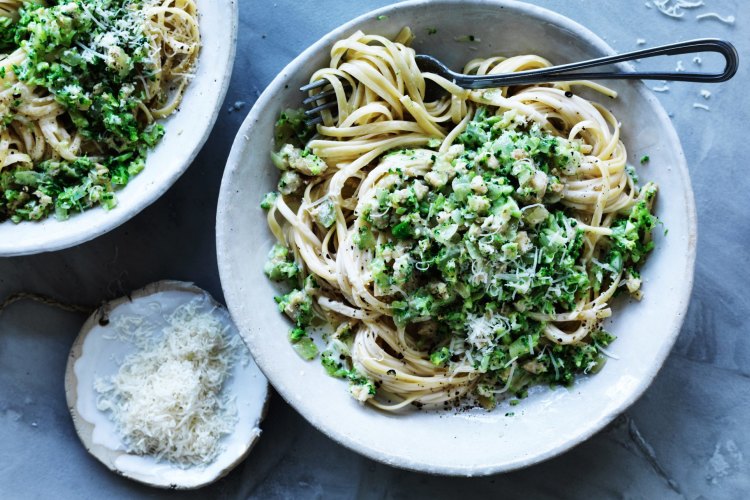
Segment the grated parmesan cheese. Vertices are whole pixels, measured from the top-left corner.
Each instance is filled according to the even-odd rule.
[[[139,349],[124,359],[117,374],[95,380],[95,389],[99,394],[96,407],[101,411],[108,411],[129,453],[152,455],[158,460],[168,460],[184,467],[210,463],[220,451],[219,439],[233,430],[237,420],[234,402],[220,392],[232,366],[242,355],[239,339],[213,311],[200,307],[202,299],[196,299],[179,307],[166,318],[168,325],[161,336],[151,335],[158,328],[141,317],[121,317],[114,321],[120,339],[131,340]]]
[[[656,7],[657,10],[664,15],[674,19],[679,19],[683,18],[687,9],[694,9],[705,6],[704,0],[653,0],[653,5],[648,1],[644,4],[648,8]],[[715,12],[709,12],[694,16],[697,21],[712,19],[728,25],[733,25],[736,19],[734,15],[722,16]]]
[[[685,15],[683,9],[690,9],[700,7],[705,3],[701,0],[694,1],[684,0],[654,0],[653,4],[659,12],[669,17],[676,18],[681,18]]]
[[[735,23],[735,16],[731,15],[724,17],[714,12],[710,12],[712,13],[707,13],[696,16],[696,20],[713,19],[725,24],[732,25]]]

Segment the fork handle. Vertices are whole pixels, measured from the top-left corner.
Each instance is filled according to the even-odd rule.
[[[449,74],[459,86],[469,89],[480,89],[523,84],[547,83],[557,81],[617,79],[631,79],[662,80],[717,83],[729,80],[737,71],[739,58],[736,48],[730,43],[723,40],[706,38],[686,41],[568,64],[508,74],[486,75],[479,76],[462,74],[453,72],[440,62],[430,56],[416,55],[418,65],[429,67],[441,67],[441,72]],[[573,72],[577,70],[596,67],[620,62],[666,55],[690,54],[700,52],[718,52],[725,58],[725,68],[719,73],[689,72],[634,72],[616,71],[594,72]]]

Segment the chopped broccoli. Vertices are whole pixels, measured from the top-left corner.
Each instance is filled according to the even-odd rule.
[[[289,249],[279,244],[275,244],[270,251],[266,262],[264,266],[264,272],[272,280],[277,281],[290,280],[297,277],[299,273],[299,267],[294,261]]]
[[[275,297],[280,312],[285,313],[295,324],[299,328],[305,328],[309,325],[313,315],[312,306],[312,299],[305,291],[296,289],[284,295]]]
[[[277,188],[280,193],[285,195],[289,195],[294,193],[302,187],[304,183],[301,177],[297,172],[293,171],[284,171],[278,183]]]
[[[430,361],[436,366],[445,366],[450,359],[451,353],[448,347],[443,347],[433,352],[430,356]]]
[[[309,210],[311,214],[319,224],[325,228],[329,228],[333,226],[336,221],[336,213],[335,206],[331,200],[326,199],[321,203],[317,204],[316,206]]]
[[[314,132],[314,128],[307,124],[303,109],[286,109],[280,115],[275,125],[274,137],[277,148],[287,143],[292,143],[299,146],[304,145]]]
[[[61,219],[99,204],[108,210],[116,206],[115,192],[127,183],[144,168],[147,151],[158,143],[164,134],[163,126],[138,117],[149,99],[142,87],[144,79],[151,79],[157,70],[152,57],[152,47],[141,18],[142,0],[88,0],[83,2],[22,3],[17,21],[10,17],[0,17],[0,54],[22,47],[27,57],[11,69],[19,81],[31,86],[45,88],[66,113],[61,120],[75,127],[83,140],[94,142],[99,146],[95,159],[84,156],[74,160],[54,159],[32,165],[16,163],[0,172],[0,221],[9,219],[15,222],[40,219],[52,214]],[[11,103],[8,112],[0,113],[0,128],[6,127],[16,119],[16,110],[25,104],[19,92],[19,98]],[[7,77],[3,68],[0,79]]]
[[[274,205],[279,193],[274,191],[269,193],[265,194],[261,202],[260,207],[265,210],[269,209]]]
[[[276,153],[272,157],[276,166],[282,170],[286,170],[290,168],[304,175],[311,176],[317,176],[327,170],[328,166],[324,161],[314,154],[305,149],[300,149],[295,147],[291,144],[286,144]]]
[[[652,249],[654,245],[651,239],[651,231],[656,223],[657,219],[651,213],[645,201],[640,201],[634,205],[627,218],[620,219],[613,224],[612,229],[612,233],[613,247],[620,252],[624,260],[637,263]]]
[[[319,351],[313,340],[309,337],[306,336],[292,342],[293,347],[297,354],[304,359],[308,361],[314,359],[317,355]]]
[[[481,107],[449,150],[407,149],[389,151],[382,160],[391,164],[360,197],[356,211],[344,206],[339,214],[356,230],[346,243],[366,256],[361,265],[367,291],[387,306],[400,336],[405,332],[433,366],[449,369],[468,365],[480,375],[474,389],[480,403],[489,409],[497,403],[496,394],[507,391],[514,406],[533,383],[570,385],[578,374],[596,373],[604,364],[603,351],[615,338],[600,329],[572,345],[551,337],[548,317],[579,310],[595,294],[618,281],[636,297],[642,284],[636,268],[653,246],[651,232],[657,220],[649,209],[657,188],[650,182],[637,191],[632,208],[619,214],[611,225],[612,234],[601,234],[593,258],[585,244],[588,227],[579,220],[577,211],[562,203],[564,180],[577,177],[589,165],[579,142],[554,135],[511,110],[497,115]],[[350,380],[350,393],[362,402],[374,395],[379,384],[402,375],[393,368],[375,382],[356,371],[349,347],[334,332],[320,360],[329,375]],[[280,308],[296,322],[300,342],[312,317],[311,296],[329,291],[326,283],[320,288],[306,286],[277,299]],[[315,176],[309,164],[294,166],[312,155],[300,149],[285,145],[277,158],[285,175]],[[333,202],[324,198],[308,209],[321,233],[335,223]],[[439,146],[437,139],[426,144],[430,149]],[[633,168],[628,166],[627,173],[637,182]]]

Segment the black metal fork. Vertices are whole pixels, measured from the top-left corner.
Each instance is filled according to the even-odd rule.
[[[727,81],[735,75],[739,62],[738,52],[730,42],[718,39],[696,39],[577,62],[540,69],[509,73],[477,76],[454,72],[439,60],[429,55],[416,55],[415,59],[419,68],[423,71],[437,74],[466,89],[484,89],[520,85],[579,80],[625,79],[658,80],[716,83]],[[716,52],[724,57],[725,65],[723,70],[718,73],[677,71],[665,72],[647,72],[614,70],[606,71],[582,72],[577,70],[592,68],[627,61],[667,55],[691,54],[700,52]],[[326,101],[336,93],[330,87],[328,80],[322,79],[304,86],[299,89],[308,95],[303,101],[308,124],[314,124],[322,121],[321,111],[337,107],[336,101]],[[319,88],[320,92],[315,94],[310,92]]]

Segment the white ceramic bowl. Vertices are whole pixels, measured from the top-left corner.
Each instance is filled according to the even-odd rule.
[[[40,222],[25,222],[18,224],[8,221],[0,223],[0,257],[32,254],[63,249],[91,240],[119,226],[133,217],[164,194],[190,165],[205,142],[216,120],[228,87],[235,55],[238,15],[237,0],[197,0],[202,46],[193,81],[188,86],[179,110],[163,122],[167,133],[154,150],[149,152],[144,170],[132,179],[126,187],[117,193],[117,206],[109,211],[99,207],[71,216],[67,221],[58,221],[52,216]]]
[[[330,33],[291,62],[268,87],[249,114],[237,136],[223,178],[217,218],[217,246],[221,279],[228,306],[257,363],[279,393],[312,424],[340,443],[371,458],[400,467],[443,474],[478,475],[511,470],[547,459],[581,442],[605,426],[643,393],[658,371],[678,335],[688,305],[694,268],[696,225],[693,195],[681,145],[666,113],[648,89],[640,82],[610,82],[620,94],[616,101],[590,94],[612,109],[622,123],[623,140],[633,163],[645,153],[651,157],[648,167],[639,167],[641,177],[660,184],[657,213],[669,230],[667,238],[659,226],[655,231],[656,248],[643,269],[645,298],[639,303],[616,303],[614,320],[606,327],[619,337],[610,348],[620,360],[610,360],[598,375],[579,379],[571,389],[539,387],[517,406],[502,405],[492,412],[414,412],[396,417],[362,406],[347,394],[345,382],[327,376],[318,362],[304,362],[287,343],[288,320],[277,312],[272,296],[278,292],[261,271],[273,238],[266,228],[265,213],[257,207],[263,193],[273,189],[279,175],[268,159],[275,119],[283,108],[300,106],[299,88],[316,68],[326,64],[331,44],[359,29],[393,37],[403,25],[410,26],[417,35],[414,45],[418,53],[433,54],[456,69],[469,59],[483,55],[537,53],[559,64],[613,53],[612,49],[589,30],[564,17],[544,9],[518,2],[437,0],[400,3],[362,16]],[[454,43],[454,38],[469,34],[479,37],[480,43]],[[428,37],[426,28],[437,28],[437,34]]]

